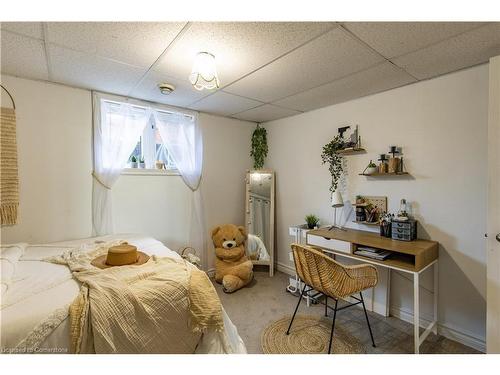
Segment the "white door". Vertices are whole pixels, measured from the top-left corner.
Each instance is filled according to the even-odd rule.
[[[500,353],[500,56],[490,59],[489,74],[489,114],[488,137],[488,220],[487,263],[487,353]]]

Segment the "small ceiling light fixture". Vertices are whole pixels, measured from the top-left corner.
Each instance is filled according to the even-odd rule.
[[[218,79],[215,61],[215,57],[213,54],[206,52],[199,52],[196,56],[193,64],[192,71],[189,77],[189,79],[194,88],[198,90],[219,88],[220,86],[219,79]]]
[[[158,85],[159,91],[160,89],[161,94],[165,95],[169,95],[170,94],[175,90],[175,86],[167,83],[161,83]]]

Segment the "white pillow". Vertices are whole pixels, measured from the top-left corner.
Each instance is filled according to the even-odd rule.
[[[0,262],[1,266],[0,271],[1,293],[2,300],[14,278],[17,266],[19,259],[23,254],[27,244],[23,243],[19,243],[21,244],[3,245],[0,248]]]

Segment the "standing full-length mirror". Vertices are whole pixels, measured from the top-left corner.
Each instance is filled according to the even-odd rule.
[[[273,277],[274,269],[274,203],[275,179],[273,171],[263,170],[252,170],[247,172],[246,181],[246,226],[248,237],[246,249],[248,255],[255,265],[269,265],[269,275]]]

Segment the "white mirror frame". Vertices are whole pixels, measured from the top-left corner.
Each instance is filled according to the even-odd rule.
[[[245,204],[245,228],[248,235],[250,220],[250,207],[249,203],[250,193],[250,174],[255,173],[262,173],[271,174],[271,178],[270,207],[269,234],[270,232],[269,241],[269,248],[267,249],[271,260],[254,260],[252,261],[254,265],[265,265],[269,266],[269,274],[271,278],[274,274],[274,253],[275,231],[275,172],[271,170],[263,169],[258,170],[247,170],[245,182],[246,197]]]

